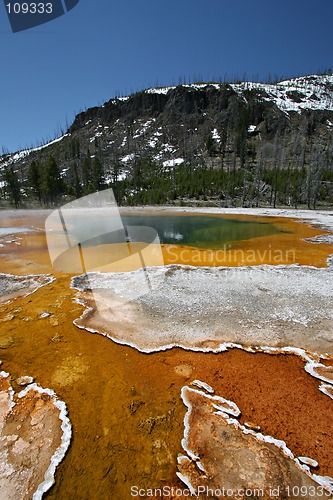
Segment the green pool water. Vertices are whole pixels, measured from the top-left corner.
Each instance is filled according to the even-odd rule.
[[[219,249],[229,245],[231,246],[238,241],[282,233],[273,223],[231,219],[224,217],[220,217],[181,215],[143,215],[138,215],[122,216],[122,220],[125,226],[143,226],[150,227],[156,230],[162,244],[172,244],[211,249]]]

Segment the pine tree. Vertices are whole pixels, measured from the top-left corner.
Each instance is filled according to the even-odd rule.
[[[43,199],[46,204],[54,204],[59,201],[61,197],[65,190],[65,185],[61,177],[59,168],[55,159],[53,156],[50,156],[42,171],[42,180],[41,184]]]
[[[6,184],[6,190],[10,198],[10,201],[14,203],[16,209],[20,206],[22,195],[21,197],[21,192],[19,180],[16,172],[12,166],[5,168],[4,176],[4,180]]]
[[[85,156],[82,167],[82,175],[84,191],[85,193],[92,192],[92,171],[91,158],[89,150],[89,148],[86,156]]]
[[[74,167],[74,184],[75,194],[77,198],[80,198],[82,194],[82,189],[78,172],[77,164],[75,164]]]
[[[30,166],[28,173],[28,182],[29,186],[31,189],[34,196],[36,196],[40,204],[41,204],[42,192],[42,187],[41,185],[42,181],[40,169],[40,165],[34,160],[33,160]]]
[[[210,157],[214,156],[215,152],[215,142],[211,134],[209,134],[206,140],[206,146],[208,154]]]
[[[93,164],[92,177],[92,182],[93,188],[97,191],[98,191],[102,190],[105,186],[105,181],[104,176],[103,167],[99,158],[95,157]]]

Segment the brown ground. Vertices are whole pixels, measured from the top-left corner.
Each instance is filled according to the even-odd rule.
[[[206,354],[189,352],[179,349],[147,355],[125,346],[118,345],[105,338],[77,329],[72,323],[82,312],[82,306],[73,302],[75,292],[69,289],[70,275],[58,275],[56,281],[31,295],[0,306],[0,317],[14,317],[0,324],[0,336],[7,339],[0,351],[0,357],[4,362],[1,368],[9,372],[15,378],[24,373],[32,374],[39,385],[52,388],[67,405],[74,432],[72,444],[64,460],[57,469],[55,485],[46,498],[85,500],[131,499],[130,487],[136,485],[146,489],[166,485],[185,487],[176,476],[178,454],[183,452],[181,445],[184,429],[183,421],[186,409],[180,397],[181,388],[196,378],[213,386],[217,394],[236,402],[242,410],[242,422],[249,421],[261,426],[262,432],[284,440],[295,455],[309,456],[319,462],[319,474],[333,476],[332,452],[333,442],[332,400],[318,390],[319,382],[304,371],[304,363],[296,356],[273,356],[265,354],[250,354],[237,349],[220,354]],[[17,274],[51,272],[42,234],[38,233],[24,244],[0,255],[0,271]],[[320,232],[300,224],[308,238]],[[50,312],[50,317],[40,319],[41,312]],[[321,252],[320,244],[311,249]],[[21,225],[26,226],[27,222],[21,220]],[[10,223],[20,224],[19,219]]]

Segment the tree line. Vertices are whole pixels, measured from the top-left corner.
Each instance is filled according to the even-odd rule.
[[[77,198],[104,189],[106,186],[104,179],[103,167],[99,158],[92,159],[90,154],[85,156],[81,166],[77,163],[74,163],[62,171],[60,170],[59,165],[54,156],[49,156],[46,161],[32,160],[27,171],[19,171],[15,169],[15,165],[10,165],[5,167],[3,172],[4,192],[5,198],[17,208],[28,203],[37,203],[42,206],[55,206],[67,200]]]
[[[122,205],[151,205],[171,203],[191,204],[197,201],[203,203],[212,202],[220,206],[229,206],[258,207],[263,204],[275,207],[279,205],[297,207],[306,205],[310,209],[316,209],[319,202],[333,204],[333,168],[324,168],[319,170],[306,165],[296,169],[289,166],[285,168],[277,164],[273,169],[269,166],[249,166],[228,169],[224,167],[216,168],[209,168],[204,165],[182,165],[166,169],[148,159],[144,159],[138,162],[131,178],[112,184],[118,203]]]
[[[333,204],[333,166],[324,166],[319,160],[318,156],[314,155],[312,163],[295,167],[284,164],[284,160],[274,164],[267,164],[262,160],[254,164],[221,164],[218,168],[204,164],[192,165],[184,164],[171,167],[165,167],[147,157],[137,159],[130,174],[124,179],[120,180],[121,165],[116,163],[109,170],[108,183],[105,179],[105,170],[100,160],[86,156],[81,164],[73,163],[65,173],[61,172],[55,158],[51,155],[45,163],[33,160],[30,165],[25,179],[20,180],[19,172],[12,166],[5,167],[3,178],[5,185],[5,195],[9,202],[18,207],[33,203],[46,207],[55,206],[67,201],[107,188],[113,188],[118,205],[153,205],[173,203],[185,204],[197,201],[203,203],[210,201],[218,205],[229,206],[257,207],[263,204],[274,207],[284,205],[296,207],[305,205],[310,209],[316,209],[319,203]]]
[[[84,154],[78,139],[71,141],[66,152],[66,162],[52,155],[46,158],[33,158],[28,167],[9,165],[3,169],[3,197],[16,207],[29,205],[54,206],[109,187],[113,188],[116,199],[120,205],[209,203],[227,206],[257,207],[261,205],[278,206],[306,206],[310,209],[316,209],[319,204],[329,205],[333,203],[333,140],[331,135],[324,141],[313,140],[314,131],[308,119],[297,132],[288,133],[278,130],[269,141],[262,141],[248,133],[248,120],[239,115],[234,130],[225,128],[221,130],[219,142],[215,140],[209,132],[199,149],[189,152],[189,140],[184,144],[183,151],[184,163],[167,167],[155,160],[142,148],[137,150],[124,178],[124,165],[119,158],[117,149],[112,156],[103,157],[103,150],[96,137],[93,155],[88,148]]]

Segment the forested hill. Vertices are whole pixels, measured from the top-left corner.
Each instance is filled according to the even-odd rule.
[[[313,208],[333,205],[333,75],[314,75],[270,84],[246,82],[240,83],[207,83],[148,89],[129,96],[112,99],[100,107],[91,108],[77,116],[65,135],[41,147],[0,157],[1,193],[2,204],[29,205],[33,204],[54,205],[112,186],[119,203],[123,205],[172,203],[177,204],[200,204],[256,206],[303,205]]]

